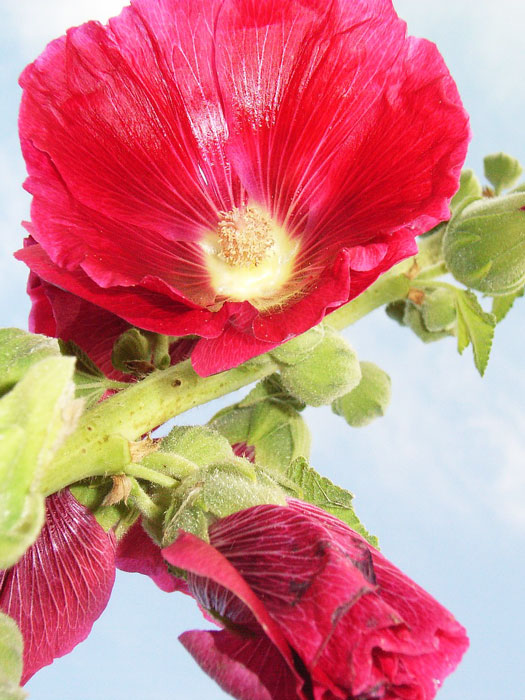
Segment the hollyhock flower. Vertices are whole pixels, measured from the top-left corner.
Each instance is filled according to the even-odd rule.
[[[265,505],[244,510],[215,523],[210,529],[210,544],[184,532],[161,553],[170,564],[188,571],[187,586],[201,606],[208,610],[224,628],[218,631],[186,631],[180,640],[198,662],[226,691],[243,700],[349,700],[431,700],[445,677],[455,669],[468,645],[467,634],[451,614],[348,526],[315,506],[291,499],[288,507]]]
[[[46,520],[38,538],[17,564],[8,570],[0,572],[0,609],[16,621],[24,638],[24,650],[22,683],[26,682],[34,673],[57,658],[68,653],[89,634],[93,624],[106,607],[115,579],[115,541],[113,535],[104,531],[90,512],[76,500],[67,489],[48,498],[46,504]]]
[[[191,362],[203,375],[229,368],[300,334],[368,287],[381,273],[417,250],[413,238],[449,216],[448,202],[455,191],[469,136],[468,122],[455,86],[434,44],[405,36],[405,24],[396,16],[390,0],[279,1],[217,0],[135,0],[105,27],[91,21],[53,42],[22,75],[21,140],[29,174],[26,186],[33,198],[30,232],[37,243],[16,254],[47,284],[66,291],[129,324],[162,334],[199,336]]]

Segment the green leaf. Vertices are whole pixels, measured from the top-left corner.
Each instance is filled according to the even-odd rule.
[[[466,169],[461,172],[460,181],[460,186],[457,192],[452,199],[450,206],[453,212],[457,209],[460,204],[466,200],[471,200],[474,198],[482,198],[482,188],[480,183],[473,170],[469,169]]]
[[[514,293],[502,296],[494,297],[492,305],[492,314],[495,316],[497,323],[501,322],[506,316],[513,306],[516,299],[524,295],[525,289],[523,288]]]
[[[332,405],[332,410],[338,415],[342,416],[350,426],[355,427],[366,426],[376,418],[383,416],[390,401],[391,395],[391,379],[381,368],[370,362],[361,362],[362,377],[359,385],[346,395],[336,400]]]
[[[90,377],[97,377],[104,378],[105,375],[84,351],[84,350],[71,340],[67,342],[59,339],[58,343],[62,354],[66,356],[71,356],[76,358],[76,370],[81,373]]]
[[[498,194],[503,190],[511,188],[519,179],[523,171],[522,167],[518,160],[502,152],[489,155],[484,159],[484,167],[485,177],[494,185],[496,194]]]
[[[458,289],[456,293],[457,327],[458,349],[460,355],[472,343],[475,364],[482,377],[488,364],[496,322],[496,318],[493,314],[485,312],[482,308],[473,292],[467,290],[463,291]]]
[[[60,354],[57,340],[41,335],[33,334],[14,328],[0,329],[0,396],[6,393],[20,380],[32,365],[47,357],[56,356]]]
[[[72,380],[74,359],[57,356],[46,358],[31,366],[14,388],[0,400],[0,480],[2,487],[0,494],[0,569],[12,566],[36,538],[44,519],[44,497],[41,491],[41,480],[56,451],[64,439],[75,428],[83,404],[74,399],[74,384]]]
[[[346,490],[333,484],[330,480],[320,475],[310,466],[304,458],[298,458],[290,466],[286,476],[292,481],[299,486],[302,492],[300,498],[316,506],[337,517],[363,536],[374,547],[378,547],[378,540],[366,530],[355,513],[352,504],[353,494]]]
[[[28,696],[19,686],[23,668],[23,639],[16,623],[13,619],[1,612],[0,613],[0,700],[22,700]]]

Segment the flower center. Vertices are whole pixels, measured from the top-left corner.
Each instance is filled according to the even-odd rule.
[[[237,207],[229,212],[220,212],[221,218],[218,225],[218,238],[220,242],[221,250],[220,256],[231,266],[247,267],[258,266],[271,252],[275,245],[275,239],[272,231],[270,219],[254,207],[248,207],[243,215]]]
[[[247,206],[242,209],[235,208],[228,212],[221,212],[216,231],[205,234],[201,242],[211,283],[218,296],[233,301],[248,301],[261,310],[283,301],[289,294],[288,283],[292,276],[294,260],[298,249],[298,243],[262,209],[257,206]]]

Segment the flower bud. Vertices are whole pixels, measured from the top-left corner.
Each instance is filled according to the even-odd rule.
[[[493,296],[508,294],[516,291],[525,284],[525,193],[516,193],[501,197],[484,199],[470,203],[455,214],[448,226],[444,240],[444,255],[447,266],[456,279],[469,287]]]
[[[327,327],[322,341],[299,363],[291,366],[285,366],[281,368],[281,376],[284,386],[290,393],[303,402],[313,406],[328,405],[336,399],[352,390],[359,383],[361,376],[361,371],[356,353],[350,345],[335,331]]]
[[[360,362],[362,377],[358,385],[351,391],[333,402],[332,409],[336,414],[342,416],[351,427],[361,427],[368,424],[377,417],[383,416],[391,398],[391,379],[381,368],[370,362]]]
[[[502,152],[489,155],[484,159],[484,170],[485,176],[494,187],[497,195],[503,190],[509,189],[517,182],[523,171],[522,167],[518,160]]]

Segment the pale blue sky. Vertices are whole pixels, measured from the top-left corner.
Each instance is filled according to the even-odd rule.
[[[477,377],[469,352],[460,358],[451,339],[426,347],[406,330],[398,327],[380,310],[345,333],[363,359],[375,361],[392,375],[393,402],[386,417],[367,428],[353,431],[327,409],[307,411],[313,431],[313,464],[326,475],[355,492],[357,510],[371,531],[379,536],[384,553],[454,612],[470,633],[472,647],[458,671],[445,683],[438,700],[524,700],[523,684],[519,674],[525,649],[523,599],[525,535],[525,379],[522,372],[524,340],[525,302],[521,302],[498,329],[486,378]],[[108,609],[96,624],[90,638],[69,655],[43,670],[27,685],[33,700],[155,700],[160,697],[178,697],[184,700],[217,699],[226,697],[196,666],[176,640],[184,629],[209,627],[188,598],[160,593],[148,579],[120,574]],[[410,33],[434,39],[444,54],[472,118],[474,136],[467,163],[479,171],[483,154],[505,149],[525,162],[523,131],[525,100],[523,77],[525,10],[524,0],[440,0],[394,0],[398,13],[408,21]],[[28,199],[20,189],[25,170],[17,149],[16,120],[19,92],[16,79],[23,67],[68,26],[90,19],[105,19],[121,10],[119,0],[0,0],[0,80],[3,110],[0,116],[0,286],[0,324],[25,326],[28,308],[24,290],[26,270],[10,256],[24,237],[19,221],[27,215]],[[183,422],[202,423],[218,408],[214,406],[192,411]]]

